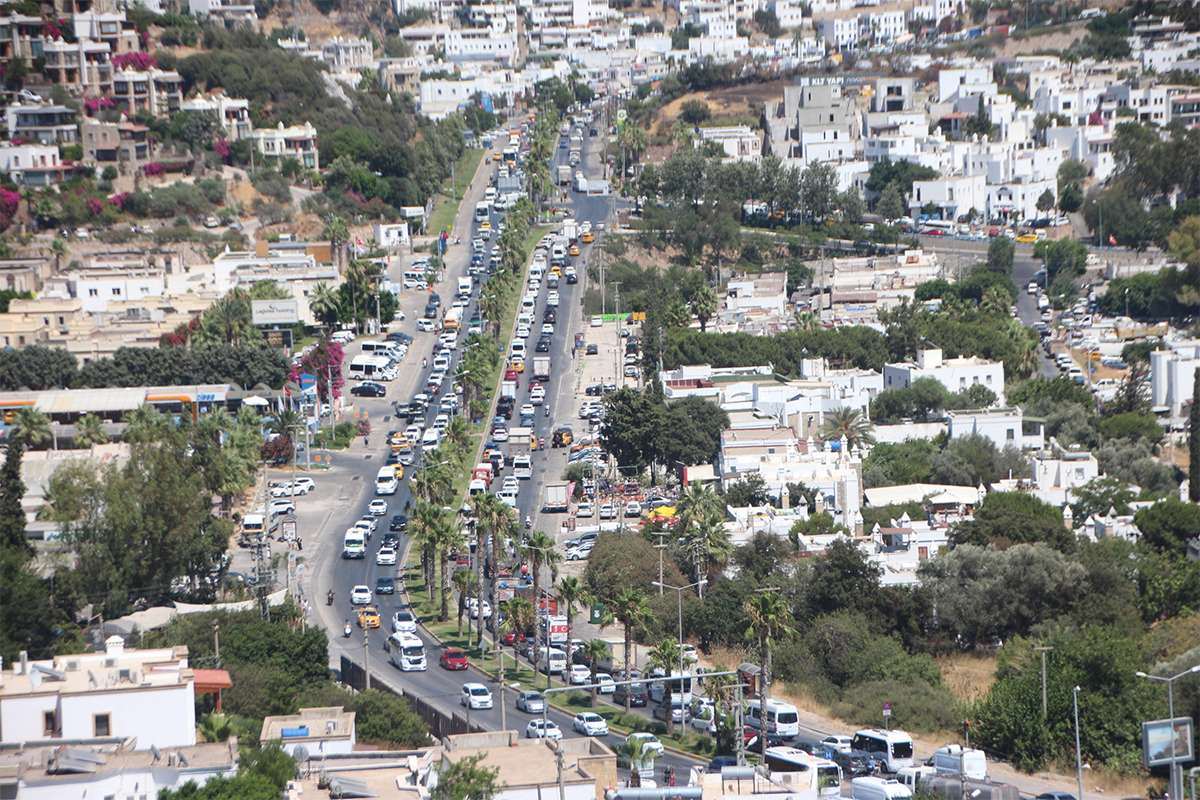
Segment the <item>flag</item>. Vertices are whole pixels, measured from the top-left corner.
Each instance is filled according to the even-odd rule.
[[[1119,243],[1116,238],[1113,234],[1109,234],[1108,241],[1111,246],[1115,246]]]

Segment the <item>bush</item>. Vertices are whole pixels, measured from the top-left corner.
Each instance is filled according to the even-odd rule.
[[[833,707],[834,714],[841,719],[861,725],[875,725],[879,723],[883,703],[890,703],[892,708],[891,724],[909,731],[924,732],[937,732],[957,727],[963,719],[963,711],[955,697],[945,687],[921,681],[880,680],[867,682],[850,688]]]

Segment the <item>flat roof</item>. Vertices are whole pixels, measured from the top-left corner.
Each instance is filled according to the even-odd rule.
[[[355,727],[355,713],[338,706],[326,707],[302,708],[295,714],[264,717],[260,735],[260,742],[275,741],[280,740],[290,742],[348,738],[353,736]],[[291,734],[285,734],[286,729]]]

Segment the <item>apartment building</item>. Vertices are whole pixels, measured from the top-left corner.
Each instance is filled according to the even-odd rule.
[[[1166,349],[1151,351],[1150,356],[1150,366],[1151,404],[1156,412],[1168,414],[1175,419],[1183,416],[1186,407],[1197,400],[1193,395],[1195,370],[1200,369],[1200,339],[1168,339],[1164,342]]]
[[[254,28],[257,24],[257,15],[252,2],[238,2],[238,0],[188,0],[188,7],[191,14],[201,17],[206,17],[231,29],[244,26]]]
[[[78,139],[77,116],[75,110],[67,106],[57,105],[30,105],[14,104],[5,108],[5,118],[9,139],[18,139],[56,145],[75,143]]]
[[[844,93],[840,78],[810,78],[801,80],[798,85],[785,87],[783,100],[767,102],[764,113],[767,127],[766,147],[769,154],[800,165],[854,157],[857,153],[861,132],[861,121],[853,99]]]
[[[1031,466],[1032,493],[1048,504],[1061,507],[1074,500],[1074,491],[1101,475],[1099,465],[1095,455],[1076,446],[1064,447],[1052,436],[1047,447],[1033,454]]]
[[[334,72],[355,72],[374,68],[373,46],[370,40],[361,38],[348,38],[336,37],[323,43],[320,49],[321,58]]]
[[[111,95],[113,90],[113,67],[111,61],[112,52],[107,42],[85,39],[69,42],[59,39],[50,39],[42,42],[43,73],[51,83],[85,94],[96,95]]]
[[[931,378],[939,382],[950,392],[956,393],[964,391],[974,385],[981,385],[994,392],[999,403],[1004,403],[1004,370],[1003,363],[975,357],[945,358],[941,349],[926,349],[918,352],[916,362],[901,362],[885,364],[883,370],[884,390],[908,388],[914,381],[925,378]]]
[[[289,158],[297,160],[305,169],[320,170],[316,128],[309,122],[285,127],[281,121],[275,128],[253,130],[250,135],[258,154],[269,162],[279,162]]]
[[[113,81],[113,97],[115,108],[127,115],[147,114],[153,117],[166,117],[180,110],[182,106],[182,79],[178,72],[154,67],[146,70],[121,69],[116,72]]]
[[[710,142],[720,149],[723,154],[722,160],[726,162],[757,162],[761,159],[762,143],[760,133],[745,125],[720,127],[705,127],[699,129],[699,137],[695,142],[695,146],[701,147]]]
[[[180,103],[180,110],[184,111],[213,114],[223,129],[226,138],[232,142],[250,137],[253,127],[249,112],[249,100],[242,98],[232,98],[225,95],[223,89],[212,89],[204,95],[184,100]]]
[[[10,142],[0,142],[0,172],[6,175],[16,184],[26,187],[42,187],[61,183],[69,167],[60,161],[58,146],[45,144],[23,144],[17,145]]]
[[[973,211],[977,214],[987,216],[988,200],[986,176],[981,175],[962,175],[914,181],[909,201],[910,216],[915,219],[921,217],[929,206],[935,207],[937,212],[931,216],[943,219],[954,220],[967,216]]]
[[[1027,422],[1020,407],[997,407],[992,409],[947,411],[947,435],[952,439],[975,435],[981,436],[989,440],[999,449],[1010,447],[1041,450],[1044,446],[1044,423],[1040,420]]]
[[[444,50],[446,60],[454,63],[484,61],[494,62],[506,66],[512,66],[517,49],[516,36],[512,33],[499,33],[486,29],[451,29],[446,32]]]
[[[85,163],[97,166],[116,165],[125,175],[137,170],[148,162],[153,154],[148,127],[123,119],[118,122],[104,122],[92,119],[84,120],[80,128]]]

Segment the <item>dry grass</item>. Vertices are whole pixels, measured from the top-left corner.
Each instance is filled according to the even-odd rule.
[[[969,654],[954,654],[938,658],[937,662],[944,684],[959,699],[966,702],[974,702],[986,696],[995,680],[996,658]]]

